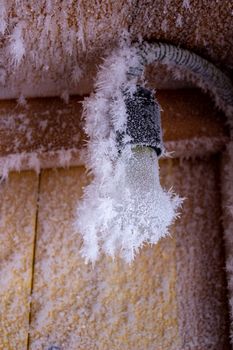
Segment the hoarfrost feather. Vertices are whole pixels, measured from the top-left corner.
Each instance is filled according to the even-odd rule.
[[[12,56],[12,60],[15,65],[18,66],[21,61],[25,53],[25,47],[22,33],[23,27],[23,23],[19,22],[15,27],[11,36],[10,43],[10,52]]]

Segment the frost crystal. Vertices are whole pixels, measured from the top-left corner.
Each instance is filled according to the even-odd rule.
[[[4,34],[7,26],[6,15],[6,9],[5,5],[4,0],[2,0],[0,4],[0,34]]]
[[[87,164],[86,165],[93,178],[92,182],[84,189],[83,199],[78,206],[75,227],[83,236],[82,254],[87,261],[95,262],[102,251],[113,258],[117,255],[121,256],[125,261],[130,262],[134,259],[135,253],[146,243],[155,243],[162,237],[168,233],[168,227],[177,215],[176,212],[181,203],[180,198],[162,189],[159,183],[158,164],[156,152],[145,149],[134,149],[126,145],[120,155],[116,142],[116,131],[125,131],[127,114],[122,94],[122,88],[130,93],[134,92],[136,88],[136,80],[131,72],[139,66],[138,57],[134,48],[123,46],[106,59],[97,76],[96,93],[84,101],[85,130],[89,137]]]
[[[190,4],[190,0],[183,0],[183,7],[188,10],[192,9],[191,8]]]
[[[181,15],[182,14],[178,14],[177,16],[176,23],[176,27],[181,28],[183,24],[183,19]]]
[[[16,66],[20,63],[25,53],[25,47],[22,34],[23,25],[22,23],[18,23],[15,28],[12,34],[10,44],[10,51],[13,58],[13,61]]]

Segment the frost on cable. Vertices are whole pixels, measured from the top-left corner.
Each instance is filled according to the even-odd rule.
[[[129,138],[126,132],[127,118],[125,103],[122,92],[123,90],[131,94],[135,93],[137,80],[134,74],[140,66],[135,48],[130,48],[125,45],[120,49],[115,51],[105,61],[98,74],[95,87],[97,92],[85,100],[84,106],[85,130],[89,137],[87,162],[86,166],[93,177],[92,181],[84,190],[83,200],[78,204],[76,227],[83,236],[82,254],[87,261],[95,262],[102,251],[111,256],[119,255],[126,261],[132,261],[136,252],[146,243],[155,243],[168,233],[168,227],[177,216],[177,209],[182,201],[178,197],[162,189],[159,182],[159,172],[157,155],[154,150],[144,147],[133,147],[128,144]],[[123,144],[128,145],[123,147],[120,154],[116,139],[116,132],[125,133]]]

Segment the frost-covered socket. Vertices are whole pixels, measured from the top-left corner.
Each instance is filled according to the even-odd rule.
[[[150,147],[154,149],[158,156],[162,155],[163,149],[162,132],[161,125],[160,108],[158,103],[155,99],[153,92],[140,86],[136,86],[136,88],[134,92],[127,91],[123,92],[123,97],[127,115],[125,128],[120,131],[116,131],[117,142],[120,149],[125,147],[126,144],[130,144],[132,146],[137,146]]]

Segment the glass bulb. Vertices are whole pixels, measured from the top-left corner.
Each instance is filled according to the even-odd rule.
[[[126,262],[131,262],[140,248],[146,243],[153,244],[168,233],[168,228],[177,215],[177,209],[180,205],[182,201],[178,196],[174,196],[172,192],[162,189],[159,179],[159,167],[157,154],[152,148],[141,146],[126,145],[121,152],[111,171],[111,176],[109,174],[104,179],[97,177],[85,188],[85,197],[86,201],[81,202],[78,208],[78,219],[76,223],[76,227],[83,236],[82,254],[86,260],[95,262],[98,258],[101,251],[112,257],[119,256],[123,258]]]
[[[114,209],[116,214],[109,226],[110,234],[106,239],[104,245],[105,251],[113,256],[116,250],[112,251],[113,247],[117,249],[122,257],[127,261],[132,261],[136,252],[146,243],[155,243],[162,237],[167,234],[167,230],[176,215],[176,209],[178,205],[177,197],[175,197],[170,193],[162,189],[159,178],[159,167],[157,154],[154,149],[143,146],[133,146],[127,145],[123,150],[115,168],[115,175],[113,180],[114,186],[111,195],[114,200]]]

